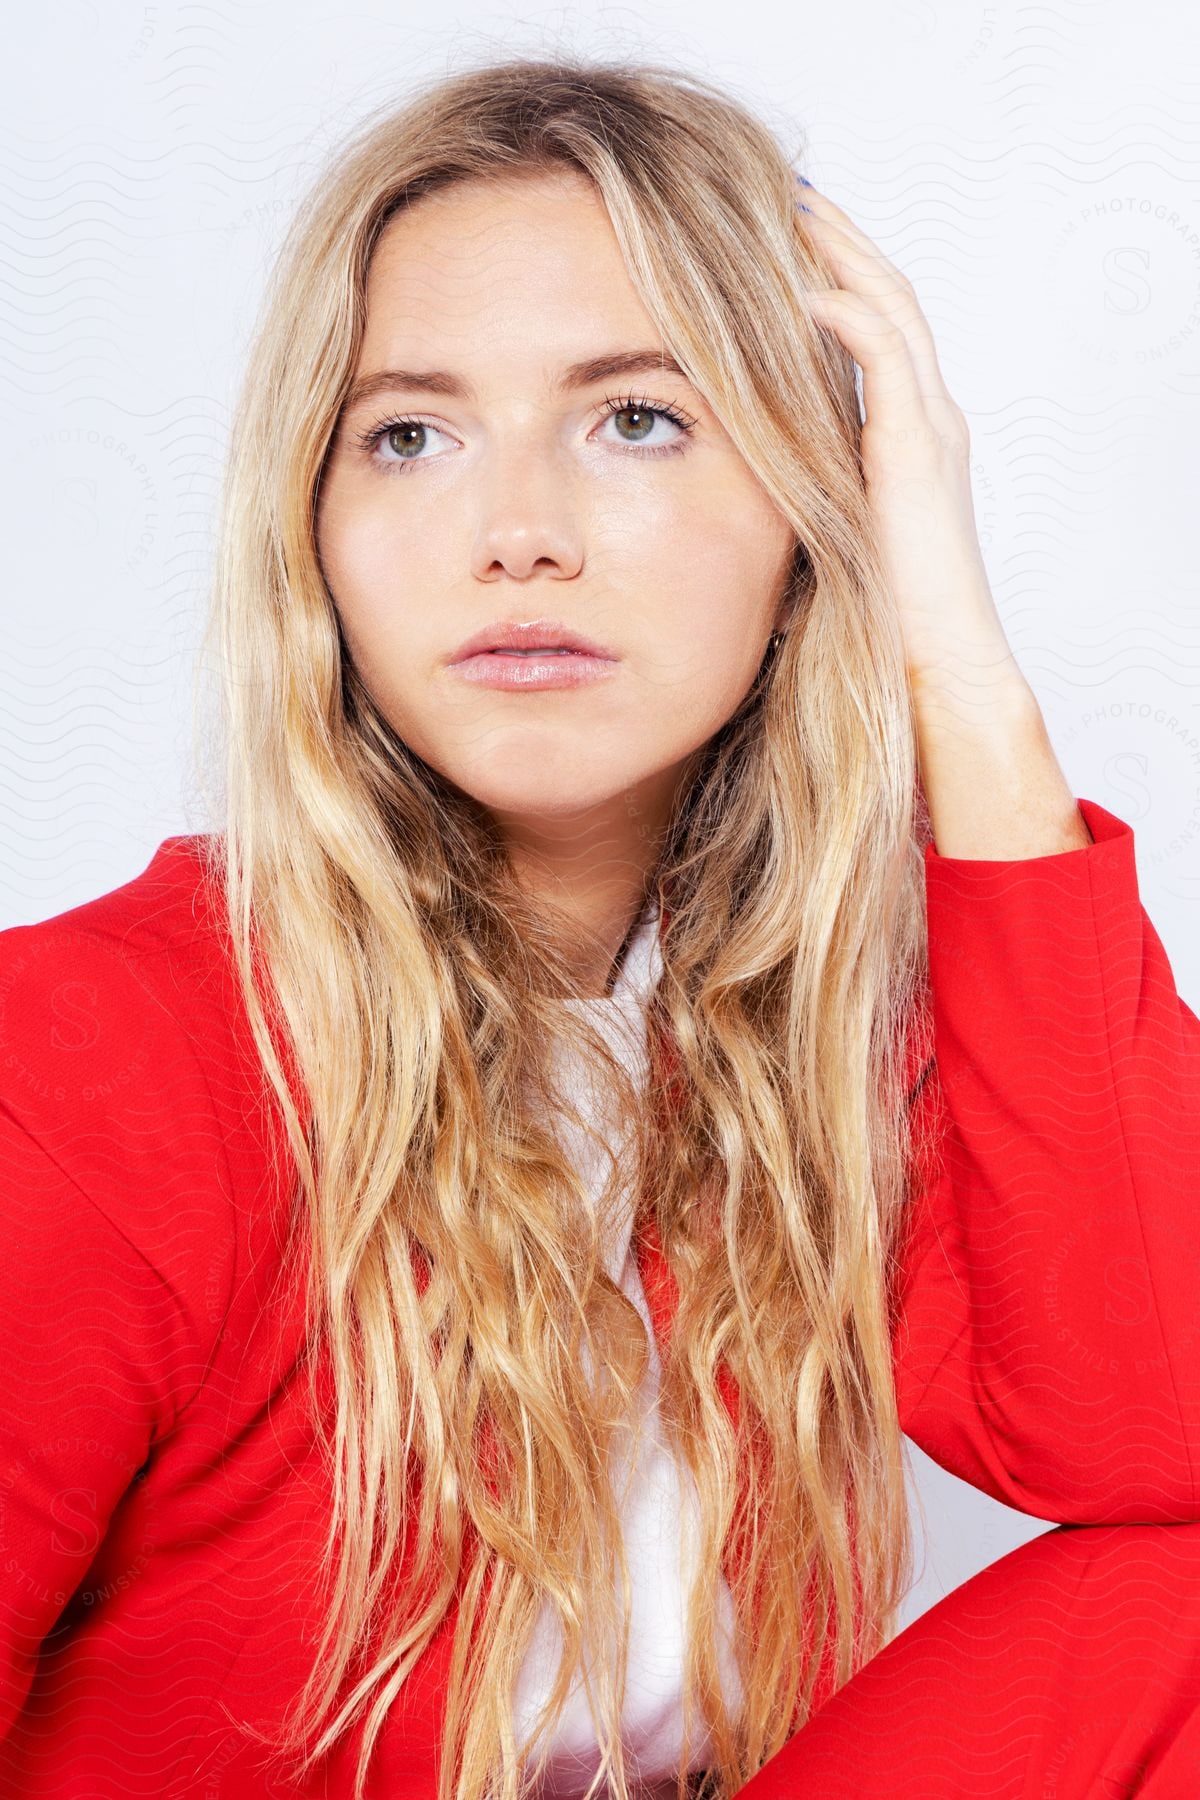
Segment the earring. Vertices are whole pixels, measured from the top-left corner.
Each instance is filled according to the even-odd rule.
[[[776,631],[772,633],[770,641],[770,648],[774,651],[782,640],[782,631]]]

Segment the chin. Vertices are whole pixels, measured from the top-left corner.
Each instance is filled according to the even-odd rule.
[[[493,781],[460,783],[479,804],[498,814],[507,814],[530,820],[542,819],[549,823],[589,814],[621,802],[623,791],[606,788],[601,791],[585,785],[547,784],[544,775],[538,780],[527,783],[497,783]]]
[[[555,743],[552,739],[523,745],[493,741],[479,744],[469,763],[460,757],[439,762],[443,772],[481,805],[497,811],[550,820],[593,811],[622,802],[623,797],[645,779],[650,769],[617,767],[601,744],[585,736],[583,741]]]

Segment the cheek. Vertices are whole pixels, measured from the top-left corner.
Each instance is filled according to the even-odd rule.
[[[360,609],[370,606],[373,596],[381,609],[394,588],[397,568],[402,566],[398,555],[402,534],[394,510],[368,496],[350,495],[335,481],[322,501],[317,517],[317,538],[328,583],[338,602]]]
[[[658,645],[664,676],[692,686],[705,706],[725,702],[731,712],[737,706],[760,664],[775,614],[782,566],[775,535],[722,527],[720,510],[715,508],[690,534],[688,550],[660,584],[659,618],[647,641]]]
[[[372,686],[393,679],[412,661],[418,620],[409,613],[408,602],[428,587],[428,575],[414,555],[412,532],[401,530],[385,506],[342,504],[335,488],[321,506],[317,523],[317,541],[323,573],[341,622],[343,632],[361,674]]]
[[[647,673],[651,690],[646,709],[654,718],[644,729],[672,739],[681,753],[689,753],[722,728],[743,702],[759,671],[791,560],[792,535],[776,515],[732,521],[715,506],[702,523],[697,521],[686,558],[663,589],[665,597],[657,629],[646,637],[655,647],[656,667]]]

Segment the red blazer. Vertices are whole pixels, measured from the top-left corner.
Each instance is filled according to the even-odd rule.
[[[170,837],[131,882],[41,923],[0,932],[0,1319],[4,1370],[0,1412],[0,1795],[6,1800],[265,1800],[281,1791],[255,1772],[261,1752],[238,1722],[270,1728],[305,1675],[328,1490],[305,1418],[297,1296],[276,1286],[288,1167],[275,1110],[257,1105],[255,1056],[194,837]],[[1095,802],[1079,801],[1092,845],[1015,863],[925,856],[935,1059],[912,1067],[915,1106],[941,1129],[940,1149],[915,1178],[904,1252],[895,1274],[895,1376],[904,1431],[943,1467],[1007,1504],[1050,1522],[1172,1521],[1200,1519],[1200,1307],[1196,1299],[1200,1251],[1200,1022],[1178,995],[1165,951],[1139,900],[1132,829]],[[452,1619],[394,1708],[377,1755],[371,1796],[433,1800]],[[674,1295],[649,1220],[636,1240],[658,1337],[669,1331]],[[348,1792],[349,1750],[306,1793]]]

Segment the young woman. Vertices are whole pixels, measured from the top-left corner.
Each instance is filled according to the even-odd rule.
[[[1067,786],[990,597],[973,528],[965,433],[912,288],[838,206],[794,177],[771,133],[715,88],[665,69],[514,62],[456,75],[368,125],[303,208],[270,290],[232,445],[214,615],[230,748],[222,830],[168,839],[135,880],[0,941],[4,1175],[3,1790],[30,1800],[631,1794],[975,1796],[1194,1795],[1200,1762],[1200,1395],[1197,1304],[1200,1033],[1139,898],[1131,828]],[[895,1615],[912,1577],[902,1432],[948,1469],[1008,1504],[1063,1526],[992,1566],[897,1636]]]

